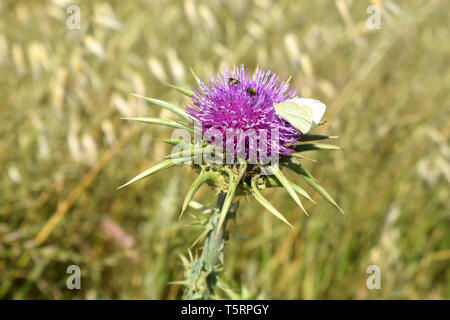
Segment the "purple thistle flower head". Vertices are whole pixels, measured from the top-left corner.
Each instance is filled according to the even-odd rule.
[[[285,177],[281,169],[286,168],[298,174],[324,198],[343,213],[341,208],[303,166],[298,158],[305,158],[300,154],[305,151],[339,149],[338,146],[310,143],[300,144],[294,142],[322,140],[332,137],[324,135],[305,135],[319,123],[326,110],[326,105],[316,99],[296,97],[297,90],[289,87],[287,81],[282,80],[274,73],[258,68],[252,76],[243,65],[231,70],[225,68],[221,71],[207,83],[200,81],[199,87],[193,91],[173,86],[172,87],[192,100],[185,110],[162,100],[138,96],[184,119],[182,123],[166,119],[144,118],[130,118],[130,120],[182,129],[184,132],[174,131],[172,138],[166,142],[177,147],[166,159],[142,172],[120,187],[121,188],[172,166],[183,164],[193,164],[199,175],[192,184],[183,203],[182,213],[186,210],[196,191],[204,182],[212,185],[221,195],[221,207],[217,222],[217,232],[221,229],[231,208],[234,197],[240,194],[250,194],[263,206],[278,218],[290,225],[288,221],[264,198],[260,191],[266,188],[283,187],[306,214],[297,192],[301,194],[312,201],[308,194]],[[257,133],[255,141],[248,131]],[[185,130],[194,133],[194,140]],[[233,133],[232,140],[228,140],[229,132]],[[275,175],[276,179],[269,179],[267,175]],[[183,140],[179,140],[181,132]],[[225,154],[225,166],[223,162]]]
[[[234,141],[235,153],[239,151],[236,145],[239,139],[247,139],[244,134],[252,129],[259,133],[263,130],[267,135],[267,141],[271,141],[265,149],[261,149],[261,143],[255,144],[245,140],[245,154],[247,158],[251,149],[256,148],[258,161],[261,157],[270,157],[269,154],[275,152],[276,156],[290,154],[293,150],[292,144],[302,137],[302,134],[287,122],[276,114],[273,104],[280,103],[295,97],[298,89],[289,88],[289,84],[274,73],[270,71],[265,72],[262,68],[258,68],[252,77],[247,69],[242,65],[229,71],[225,67],[221,72],[217,70],[217,76],[211,78],[208,84],[201,82],[194,95],[191,102],[186,109],[188,114],[193,118],[196,125],[201,125],[203,134],[212,128],[222,133],[224,147],[226,148],[226,131],[238,132],[236,141]],[[271,139],[272,130],[278,130],[278,139]]]

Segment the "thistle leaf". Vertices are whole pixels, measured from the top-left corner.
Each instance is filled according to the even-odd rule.
[[[144,117],[141,117],[137,118],[122,118],[120,119],[134,121],[145,123],[160,125],[177,128],[188,130],[192,132],[193,132],[193,128],[190,127],[172,120],[167,119],[153,118]]]
[[[189,284],[190,283],[186,280],[181,280],[179,281],[170,281],[166,283],[169,285],[181,285],[188,286]]]
[[[140,180],[156,173],[160,171],[171,167],[179,164],[183,162],[191,160],[193,158],[187,157],[189,158],[168,159],[161,162],[151,167],[139,174],[129,181],[116,189],[120,189],[130,184]]]
[[[163,139],[162,141],[168,144],[175,146],[179,145],[182,146],[193,146],[192,144],[188,142],[183,140],[171,139]]]
[[[252,193],[255,199],[265,208],[276,217],[288,225],[292,228],[294,227],[287,221],[287,220],[277,209],[273,207],[269,201],[267,201],[259,191],[256,182],[256,177],[253,177],[251,181],[251,185]]]
[[[208,234],[211,230],[211,228],[205,228],[196,240],[191,244],[190,249],[194,248],[197,243],[198,243],[207,237]]]
[[[229,177],[229,188],[224,201],[222,207],[217,226],[216,237],[219,232],[220,231],[229,210],[237,188],[238,182],[234,177],[234,176],[230,169],[228,172],[227,170]]]
[[[293,200],[297,203],[305,214],[308,215],[302,204],[295,191],[292,187],[290,181],[287,180],[287,179],[281,171],[279,167],[275,167],[271,166],[269,169],[275,176],[283,187],[284,187]]]
[[[173,139],[164,139],[160,140],[170,145],[176,146],[177,145],[183,142],[183,140]]]
[[[296,192],[309,200],[314,203],[316,203],[304,189],[292,182],[289,182],[291,186]]]
[[[194,92],[192,90],[180,87],[170,84],[166,83],[167,85],[176,90],[182,94],[188,97],[192,97],[194,96]]]
[[[190,70],[193,75],[195,79],[198,84],[201,84],[201,79],[199,77],[192,68],[191,66],[190,69]]]
[[[295,151],[298,152],[316,150],[342,150],[342,148],[340,146],[329,144],[313,143],[315,144],[300,144],[295,146]]]
[[[206,172],[202,171],[194,181],[187,192],[185,199],[182,206],[182,210],[180,214],[179,219],[180,219],[187,208],[190,202],[194,196],[196,192],[202,184],[210,180],[214,180],[214,173],[212,172]]]
[[[288,168],[292,170],[298,174],[310,185],[326,200],[334,206],[342,213],[344,213],[344,212],[336,202],[322,186],[318,184],[318,183],[312,175],[300,164],[296,163],[292,161],[288,161]]]
[[[290,153],[289,156],[292,157],[308,160],[313,162],[317,162],[315,163],[319,162],[316,160],[305,156],[300,153]]]
[[[294,190],[298,193],[303,196],[309,200],[314,203],[316,203],[305,190],[292,182],[289,182]],[[265,182],[265,186],[270,188],[271,187],[282,187],[281,183],[275,178],[269,176]]]
[[[175,158],[186,157],[203,155],[203,153],[209,148],[207,145],[206,147],[196,148],[192,148],[192,147],[188,150],[187,154],[185,154],[186,150],[184,150],[174,154],[171,154],[164,157],[166,158],[170,158],[174,159]]]
[[[304,134],[298,141],[300,142],[313,141],[329,139],[335,139],[339,137],[337,136],[336,136],[318,135]]]
[[[192,119],[183,109],[179,107],[166,102],[162,100],[152,98],[138,95],[137,94],[133,94],[133,96],[143,99],[152,103],[164,109],[168,110],[182,118],[187,121],[191,123]]]
[[[177,253],[183,265],[183,267],[187,268],[189,266],[189,262],[187,258],[183,255],[181,253]]]

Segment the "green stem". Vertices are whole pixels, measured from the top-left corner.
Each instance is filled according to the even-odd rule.
[[[187,287],[183,295],[183,299],[189,300],[198,299],[208,299],[213,295],[217,282],[217,278],[219,270],[218,264],[223,258],[223,251],[225,244],[225,234],[226,222],[230,216],[231,211],[235,211],[236,206],[232,206],[228,215],[220,230],[217,230],[221,211],[226,195],[224,192],[220,192],[216,205],[207,224],[209,228],[202,251],[201,256],[190,263],[186,272],[186,283]]]

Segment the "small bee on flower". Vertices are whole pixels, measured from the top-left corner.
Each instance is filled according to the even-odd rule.
[[[251,96],[255,96],[257,93],[255,88],[253,87],[250,87],[246,88],[247,93]]]
[[[240,81],[237,79],[233,78],[229,77],[231,78],[228,78],[228,84],[231,85],[235,85],[240,84]]]

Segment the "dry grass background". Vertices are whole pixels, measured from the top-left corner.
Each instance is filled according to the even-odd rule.
[[[450,129],[450,38],[448,21],[449,1],[373,1],[383,7],[380,31],[366,29],[368,1],[337,0],[333,1],[191,1],[54,1],[1,1],[0,11],[0,163],[3,173],[0,177],[0,297],[20,299],[100,299],[104,298],[179,299],[182,289],[167,282],[183,278],[178,252],[184,254],[200,230],[191,227],[192,217],[177,221],[182,197],[194,175],[188,168],[175,168],[121,190],[114,189],[170,151],[159,139],[169,137],[171,130],[120,121],[121,116],[143,115],[158,116],[160,111],[131,96],[133,92],[184,105],[187,101],[160,81],[192,87],[196,84],[189,67],[205,78],[219,66],[244,63],[253,69],[257,64],[285,76],[292,75],[291,83],[301,88],[301,94],[318,98],[328,104],[327,123],[315,131],[339,136],[345,151],[309,155],[320,162],[306,164],[348,213],[343,216],[323,201],[307,208],[311,217],[302,216],[283,191],[266,194],[295,226],[292,231],[252,201],[241,199],[240,213],[231,230],[248,238],[232,237],[226,251],[224,281],[234,290],[222,293],[223,297],[287,299],[450,298],[450,211],[449,205],[450,157],[449,141]],[[81,9],[81,30],[68,30],[65,25],[67,4],[77,2]],[[80,265],[82,274],[81,290],[66,289],[66,267],[71,264]],[[382,273],[381,290],[366,289],[366,268],[372,264],[380,265]],[[214,194],[205,188],[195,199],[213,205]]]

